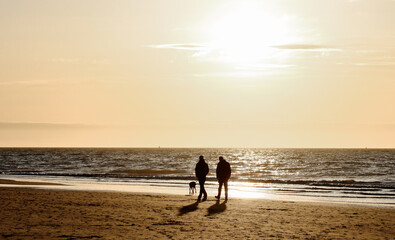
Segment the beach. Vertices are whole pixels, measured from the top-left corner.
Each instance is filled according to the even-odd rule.
[[[208,201],[197,203],[196,196],[181,195],[88,191],[76,191],[48,190],[20,187],[0,187],[0,239],[196,239],[200,238],[207,239],[395,239],[395,209],[353,205],[310,202],[284,201],[265,199],[231,199],[227,202],[221,201],[216,203],[214,196],[210,196]],[[11,184],[17,185],[18,181]]]

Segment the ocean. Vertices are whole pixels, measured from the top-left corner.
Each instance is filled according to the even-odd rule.
[[[0,178],[22,178],[51,180],[61,182],[81,182],[99,184],[113,184],[149,186],[184,189],[190,181],[195,181],[194,169],[200,155],[204,156],[210,168],[207,184],[210,193],[214,194],[216,189],[215,171],[219,156],[223,156],[231,165],[232,173],[230,184],[230,196],[243,197],[243,196],[272,197],[282,199],[295,199],[366,204],[380,206],[395,207],[395,149],[278,149],[234,148],[0,148]]]

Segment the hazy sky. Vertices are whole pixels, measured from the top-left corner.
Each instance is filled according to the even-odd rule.
[[[395,0],[298,0],[222,1],[154,0],[150,1],[66,0],[0,0],[0,146],[35,146],[212,147],[395,147]]]

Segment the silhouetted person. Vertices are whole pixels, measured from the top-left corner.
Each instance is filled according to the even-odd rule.
[[[219,201],[221,195],[222,185],[224,185],[225,191],[225,201],[229,200],[228,199],[228,181],[231,175],[231,170],[230,165],[221,155],[219,158],[219,163],[217,164],[216,175],[218,182],[219,182],[218,195],[214,197],[216,197]]]
[[[200,192],[198,197],[198,201],[200,201],[203,194],[203,199],[201,200],[206,201],[207,199],[207,193],[204,186],[206,179],[206,175],[208,174],[209,170],[208,164],[205,161],[203,156],[201,156],[199,157],[199,161],[196,165],[195,170],[195,174],[198,179],[200,188]]]

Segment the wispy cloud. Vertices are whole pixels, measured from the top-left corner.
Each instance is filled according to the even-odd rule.
[[[357,62],[359,63],[355,63],[352,65],[359,66],[395,66],[395,62]]]
[[[317,53],[323,56],[327,56],[332,52],[339,52],[344,50],[324,45],[312,44],[294,44],[272,45],[265,45],[263,44],[255,46],[243,45],[235,45],[233,50],[231,46],[226,45],[224,46],[218,45],[190,43],[186,44],[176,43],[178,44],[172,44],[152,45],[147,47],[159,49],[171,49],[183,51],[188,51],[192,52],[191,56],[202,62],[218,63],[227,65],[229,69],[222,71],[217,71],[209,73],[205,73],[191,74],[195,77],[215,77],[238,78],[252,78],[261,76],[274,75],[284,73],[289,69],[297,67],[292,60],[296,58],[311,57],[306,55],[310,52]],[[281,61],[285,59],[286,57],[288,61]]]
[[[0,86],[10,86],[14,85],[31,86],[46,85],[50,83],[50,81],[42,80],[28,80],[24,81],[0,81]]]
[[[257,70],[245,68],[246,69],[238,68],[236,70],[221,72],[215,72],[198,74],[194,74],[192,75],[193,77],[202,78],[210,77],[223,78],[254,78],[264,76],[272,75],[276,73],[273,69],[266,69],[266,71],[262,70]]]
[[[59,63],[76,63],[81,62],[81,59],[77,58],[66,58],[61,57],[57,58],[53,58],[49,60],[50,62]]]
[[[102,81],[92,80],[83,80],[85,79],[77,80],[68,80],[64,79],[66,80],[26,80],[6,81],[0,81],[0,86],[20,86],[33,87],[38,86],[36,87],[43,86],[58,86],[71,85],[96,84]]]
[[[264,73],[259,71],[231,71],[227,72],[215,72],[211,73],[195,74],[191,75],[194,77],[203,78],[209,77],[224,78],[247,78],[256,77],[264,75]]]
[[[105,58],[95,59],[83,59],[75,57],[76,58],[62,57],[55,57],[57,58],[52,58],[47,61],[54,63],[74,64],[88,64],[101,65],[105,65],[110,63],[110,60]]]
[[[236,67],[236,69],[241,70],[248,70],[261,71],[265,71],[269,69],[280,69],[296,67],[295,65],[287,64],[240,64],[240,65]]]
[[[174,49],[183,50],[200,51],[208,50],[210,49],[208,45],[202,44],[162,44],[160,45],[149,45],[148,47],[163,49]]]
[[[221,46],[212,46],[208,44],[183,44],[177,43],[179,44],[169,44],[153,45],[149,45],[148,47],[160,49],[172,49],[181,50],[194,51],[196,52],[193,56],[197,57],[205,55],[209,53],[213,53],[221,50]],[[266,46],[273,49],[285,50],[302,51],[308,51],[327,52],[342,51],[342,49],[330,47],[325,45],[307,44],[284,44],[282,45]]]
[[[370,50],[362,49],[360,50],[355,50],[355,53],[358,54],[374,54],[381,53],[385,53],[385,51],[381,50],[374,50],[368,49]]]
[[[79,123],[56,123],[34,122],[0,122],[0,129],[5,130],[46,130],[44,129],[51,130],[72,129],[86,129],[101,128],[106,127],[108,126],[102,125],[83,124]]]
[[[286,44],[282,45],[275,45],[271,47],[273,48],[285,50],[307,51],[317,51],[321,52],[336,51],[342,51],[341,49],[330,47],[324,45],[306,44]]]
[[[350,3],[362,2],[364,0],[345,0]],[[395,2],[395,0],[385,0],[391,2]]]

